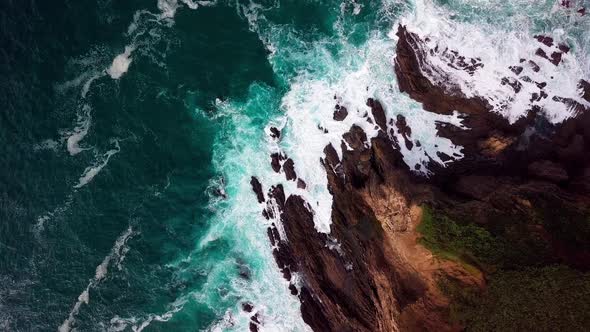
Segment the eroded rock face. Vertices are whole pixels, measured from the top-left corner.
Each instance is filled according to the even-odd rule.
[[[283,242],[279,250],[293,255],[292,259],[279,258],[279,262],[286,260],[290,263],[278,263],[281,268],[289,264],[291,270],[304,275],[304,284],[300,294],[303,318],[315,331],[396,331],[401,329],[400,317],[415,317],[407,320],[424,327],[437,328],[442,331],[453,329],[443,324],[437,313],[437,304],[431,303],[429,286],[406,264],[404,259],[393,247],[386,229],[392,226],[383,224],[383,211],[374,212],[376,206],[375,202],[381,199],[379,206],[391,212],[386,203],[397,199],[403,202],[399,207],[407,208],[408,201],[401,193],[381,191],[388,186],[401,186],[400,178],[408,179],[405,168],[399,178],[393,175],[397,165],[403,165],[400,154],[393,149],[391,142],[384,138],[373,138],[371,149],[365,144],[366,134],[358,127],[353,127],[347,135],[353,150],[345,150],[341,161],[330,146],[326,147],[327,154],[323,161],[327,174],[330,191],[334,197],[331,232],[329,236],[315,231],[312,212],[301,196],[289,196],[280,215],[288,242]],[[399,225],[407,225],[407,212],[399,216]],[[419,317],[427,308],[430,312],[428,320]],[[380,198],[373,201],[373,196]]]
[[[534,224],[535,215],[552,216],[551,210],[559,210],[562,215],[555,223],[548,221],[541,226],[548,252],[543,258],[544,262],[558,262],[582,269],[590,269],[590,261],[585,258],[590,251],[590,238],[574,241],[553,230],[565,226],[587,215],[590,199],[585,171],[590,165],[590,110],[575,101],[555,96],[554,100],[566,103],[574,110],[574,116],[558,124],[552,124],[544,119],[542,109],[530,108],[527,116],[511,124],[505,119],[494,113],[484,100],[477,97],[467,98],[458,91],[454,93],[432,83],[423,75],[420,65],[426,50],[419,37],[400,26],[395,69],[400,88],[414,99],[422,103],[425,111],[447,114],[455,109],[464,114],[463,123],[467,130],[451,126],[438,126],[438,134],[463,147],[464,158],[443,169],[433,164],[434,176],[427,181],[437,192],[434,201],[450,215],[462,220],[470,220],[487,225],[492,230],[498,220],[524,220]],[[579,86],[580,97],[588,94],[588,84],[581,80]],[[536,36],[540,42],[547,45],[554,42],[543,36]],[[560,49],[564,52],[569,51],[564,44]]]
[[[376,123],[382,131],[386,132],[387,130],[387,122],[384,110],[380,102],[371,98],[369,98],[367,102],[367,106],[371,107],[371,111]]]
[[[466,98],[460,92],[450,93],[445,89],[430,82],[422,73],[420,63],[426,51],[418,36],[400,26],[398,33],[399,37],[395,67],[400,89],[422,104],[426,111],[447,114],[456,110],[464,115],[463,124],[470,130],[464,130],[451,125],[438,126],[438,134],[450,139],[456,144],[463,146],[466,157],[455,166],[445,169],[436,169],[435,174],[440,174],[439,178],[456,172],[460,169],[471,172],[485,169],[490,173],[496,173],[524,175],[529,165],[533,162],[546,159],[556,164],[562,164],[568,174],[578,174],[580,168],[588,162],[588,157],[575,153],[579,158],[576,166],[564,158],[566,149],[586,150],[589,139],[587,127],[590,116],[590,111],[579,105],[578,115],[558,125],[552,125],[543,119],[542,110],[531,108],[528,115],[511,124],[499,114],[492,112],[486,101],[477,97]],[[544,36],[538,36],[544,42],[550,42]]]
[[[484,99],[476,97],[468,98],[458,91],[452,92],[431,82],[421,71],[420,65],[427,51],[418,36],[400,26],[395,70],[401,90],[423,105],[424,112],[451,114],[454,110],[462,113],[464,129],[450,125],[437,125],[438,134],[463,147],[464,158],[442,167],[433,162],[429,167],[433,174],[430,178],[419,177],[404,163],[398,144],[405,144],[409,151],[413,146],[412,132],[404,117],[388,119],[379,101],[372,99],[366,100],[380,133],[370,140],[360,126],[353,126],[342,138],[341,146],[326,145],[322,161],[333,200],[331,234],[318,233],[314,228],[313,207],[299,195],[286,196],[281,185],[271,186],[265,200],[260,186],[251,181],[259,202],[267,202],[263,214],[266,218],[280,221],[286,238],[282,238],[274,222],[267,230],[275,259],[293,295],[299,297],[304,320],[315,331],[454,331],[462,328],[448,321],[448,299],[438,290],[437,279],[442,274],[466,284],[484,286],[483,276],[467,272],[459,264],[437,260],[417,241],[416,227],[420,219],[418,206],[428,204],[456,219],[474,222],[494,232],[506,232],[512,220],[524,221],[522,229],[509,229],[517,237],[532,235],[543,240],[544,250],[535,257],[542,263],[563,263],[579,269],[590,269],[590,234],[580,234],[578,238],[566,238],[560,230],[584,215],[590,205],[590,111],[578,103],[577,115],[557,125],[549,124],[541,114],[543,110],[531,108],[527,116],[512,123],[493,111]],[[306,190],[307,184],[297,177],[294,163],[278,154],[271,160],[277,173],[282,167],[288,180],[296,181],[299,189]],[[474,71],[483,66],[477,59],[468,59],[457,53],[453,65],[467,71]],[[522,59],[521,63],[510,70],[521,73],[523,66],[537,66],[533,60]],[[587,99],[590,94],[590,83],[580,81],[580,95]],[[297,288],[293,283],[294,272],[301,276],[303,282]],[[392,130],[402,135],[404,142],[396,142]],[[538,41],[546,45],[554,42],[540,35]],[[520,82],[500,81],[517,89]],[[539,215],[550,221],[540,224],[536,221]],[[451,160],[451,156],[439,155],[442,160]],[[336,121],[344,115],[334,113]],[[539,92],[546,87],[540,84]]]
[[[410,212],[411,198],[417,188],[422,188],[419,184],[411,185],[411,174],[391,140],[384,134],[368,142],[367,136],[360,127],[354,126],[343,137],[349,146],[341,146],[343,158],[339,158],[335,147],[328,145],[322,160],[328,180],[328,187],[334,198],[330,235],[315,231],[312,209],[301,196],[293,195],[286,198],[280,185],[269,190],[267,202],[278,209],[286,238],[282,238],[274,226],[268,228],[267,232],[274,249],[273,254],[286,280],[293,281],[293,273],[301,274],[303,281],[300,291],[291,286],[292,293],[300,297],[303,319],[316,331],[392,331],[416,329],[451,331],[459,328],[444,321],[444,298],[437,292],[433,276],[425,277],[418,272],[407,256],[414,257],[414,253],[401,252],[416,244],[416,239],[409,239],[410,246],[394,243],[394,236],[406,236],[417,219],[412,217]],[[471,284],[481,282],[452,267],[460,278],[470,279]],[[264,212],[267,216],[277,210],[268,207]],[[422,257],[431,257],[423,248]]]

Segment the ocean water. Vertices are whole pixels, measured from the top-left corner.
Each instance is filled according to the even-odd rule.
[[[24,1],[4,0],[0,6],[0,107],[0,331],[246,331],[251,317],[240,308],[243,301],[251,302],[259,314],[262,331],[309,331],[300,315],[298,298],[291,296],[273,260],[264,217],[248,182],[253,174],[267,187],[283,182],[286,192],[303,195],[314,212],[317,231],[330,232],[331,198],[319,159],[326,144],[340,145],[341,135],[356,123],[372,137],[377,129],[365,119],[367,97],[381,100],[390,119],[403,114],[421,145],[411,150],[401,147],[405,162],[425,177],[430,173],[426,166],[431,159],[442,164],[437,150],[461,159],[461,148],[435,134],[435,124],[440,121],[462,126],[459,115],[445,116],[429,114],[398,89],[393,70],[397,24],[401,23],[436,43],[485,60],[485,72],[472,78],[445,68],[465,94],[486,97],[497,111],[513,121],[522,115],[527,103],[490,79],[509,75],[509,67],[523,57],[531,58],[539,45],[532,37],[542,32],[573,47],[559,67],[538,61],[543,70],[531,78],[548,82],[547,91],[583,102],[577,94],[576,80],[589,77],[590,22],[575,11],[585,1],[572,1],[572,8],[565,8],[557,1],[435,0],[267,0],[207,1],[185,0],[86,0]],[[298,176],[307,182],[306,190],[271,170],[269,154],[280,151],[293,158]],[[571,110],[550,102],[542,105],[549,120],[558,122],[572,115]],[[348,107],[349,115],[342,123],[331,120],[335,102]],[[283,129],[278,142],[268,136],[271,125]],[[433,54],[430,65],[444,67],[444,58]]]

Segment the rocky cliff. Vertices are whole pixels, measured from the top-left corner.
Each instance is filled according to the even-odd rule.
[[[394,70],[401,90],[423,105],[424,112],[447,114],[459,111],[465,129],[441,122],[437,128],[438,134],[463,147],[464,158],[456,160],[456,156],[438,155],[443,160],[454,160],[445,167],[433,162],[429,167],[433,174],[428,177],[419,176],[404,163],[398,146],[403,143],[410,150],[421,143],[412,139],[412,130],[401,115],[389,120],[378,100],[366,100],[372,111],[371,117],[380,130],[378,136],[369,140],[361,128],[355,125],[342,138],[342,146],[326,145],[322,159],[333,200],[331,234],[317,233],[314,227],[313,210],[303,198],[295,195],[286,197],[281,184],[265,189],[254,176],[251,183],[259,202],[268,204],[262,214],[268,219],[280,218],[280,226],[274,223],[268,230],[277,263],[285,278],[291,282],[291,292],[300,298],[303,318],[314,331],[453,331],[463,329],[461,322],[451,320],[449,306],[454,300],[440,288],[440,280],[451,280],[466,288],[485,289],[489,272],[521,265],[542,266],[559,263],[581,270],[590,269],[590,230],[588,209],[590,201],[590,110],[575,100],[553,96],[559,102],[565,103],[575,111],[575,116],[557,125],[544,120],[542,109],[531,107],[527,116],[512,123],[493,111],[483,98],[464,96],[461,92],[432,82],[424,73],[423,65],[428,49],[419,36],[400,26]],[[496,239],[503,239],[502,246],[494,255],[480,254],[477,250],[463,251],[450,260],[438,255],[419,232],[425,211],[445,220],[455,220],[458,225],[469,224]],[[305,187],[304,179],[298,179],[295,167],[287,155],[271,155],[273,169],[278,172],[283,166],[287,180],[298,180],[298,186]],[[524,79],[507,78],[498,84],[509,84],[517,89],[521,84],[537,84],[539,91],[530,98],[547,98],[542,82],[528,82]],[[465,71],[476,71],[481,64],[456,54]],[[580,95],[590,102],[590,83],[580,80]],[[551,61],[559,66],[558,56],[539,56],[522,61]],[[347,109],[335,104],[334,121],[347,117]],[[397,141],[394,131],[403,136],[403,142]],[[274,128],[273,135],[280,136],[280,132]],[[539,42],[550,42],[540,36]],[[342,149],[341,159],[336,149]]]

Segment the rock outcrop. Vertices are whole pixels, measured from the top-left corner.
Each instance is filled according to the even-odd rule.
[[[522,245],[525,250],[543,248],[531,258],[534,264],[562,263],[583,270],[590,270],[590,227],[587,220],[590,203],[590,109],[572,100],[562,99],[576,109],[575,116],[559,124],[552,124],[545,120],[540,109],[532,107],[526,116],[512,123],[493,111],[483,98],[465,96],[459,91],[451,91],[430,81],[422,72],[421,64],[428,49],[418,36],[399,26],[395,69],[400,89],[423,105],[424,111],[443,114],[462,113],[464,129],[449,124],[437,126],[438,134],[463,147],[463,157],[443,167],[433,162],[428,167],[434,174],[428,178],[416,175],[404,162],[399,149],[400,142],[409,149],[420,143],[411,139],[412,131],[404,117],[388,120],[379,100],[367,100],[380,133],[369,141],[360,127],[354,126],[343,136],[342,146],[326,146],[322,160],[333,199],[331,233],[318,233],[314,228],[313,209],[300,195],[286,196],[281,185],[270,187],[265,200],[260,183],[253,177],[252,185],[259,202],[267,204],[262,214],[268,219],[280,219],[284,232],[280,234],[274,222],[267,230],[278,266],[290,284],[291,293],[300,298],[303,318],[314,331],[456,331],[463,327],[449,321],[449,299],[439,290],[438,281],[441,276],[475,287],[485,287],[485,266],[478,271],[468,271],[462,264],[436,258],[420,244],[416,229],[421,219],[421,206],[425,204],[452,218],[472,222]],[[296,165],[288,160],[282,164],[288,180],[297,180]],[[580,97],[590,100],[590,84],[580,80]],[[334,119],[339,122],[347,116],[347,110],[340,105],[334,113]],[[466,70],[474,71],[481,67],[476,61],[461,60]],[[285,157],[278,155],[272,157],[272,167],[278,172]],[[387,132],[395,127],[405,141],[399,142]],[[540,44],[554,43],[550,38],[538,36]],[[304,189],[307,184],[298,178],[298,187]],[[515,65],[510,70],[520,72],[523,68]],[[292,275],[296,273],[302,278],[299,284]],[[341,159],[336,149],[342,149]]]
[[[527,115],[512,124],[491,109],[484,99],[476,97],[468,98],[459,92],[451,93],[441,86],[433,84],[423,74],[420,65],[423,55],[427,51],[418,36],[400,26],[395,67],[400,89],[422,104],[426,111],[447,114],[457,110],[464,115],[463,123],[467,130],[450,125],[438,126],[438,134],[462,146],[465,157],[444,168],[433,164],[434,176],[427,181],[436,187],[438,193],[434,201],[450,215],[458,219],[471,219],[490,228],[496,227],[498,220],[522,220],[531,225],[536,224],[538,233],[543,235],[548,251],[539,261],[564,263],[586,270],[590,268],[589,233],[581,234],[578,240],[567,238],[562,230],[587,219],[590,202],[590,193],[587,173],[590,166],[590,110],[576,101],[561,99],[576,109],[575,116],[557,124],[552,124],[545,120],[542,109],[531,107]],[[586,99],[589,90],[587,81],[581,80],[579,84],[579,95]],[[548,37],[537,36],[538,41],[546,44],[552,42]],[[523,231],[519,234],[525,237],[527,232]]]

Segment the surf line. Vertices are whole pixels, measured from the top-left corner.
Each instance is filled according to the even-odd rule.
[[[68,316],[58,328],[58,332],[68,332],[72,330],[72,325],[75,321],[75,317],[78,313],[83,304],[88,305],[90,300],[89,292],[91,288],[96,287],[100,282],[106,278],[109,264],[113,261],[117,264],[118,268],[121,269],[120,265],[124,259],[127,251],[125,245],[135,235],[139,233],[133,230],[130,225],[117,239],[110,252],[96,268],[94,277],[90,281],[86,288],[84,290],[78,297],[77,301],[70,312]]]

